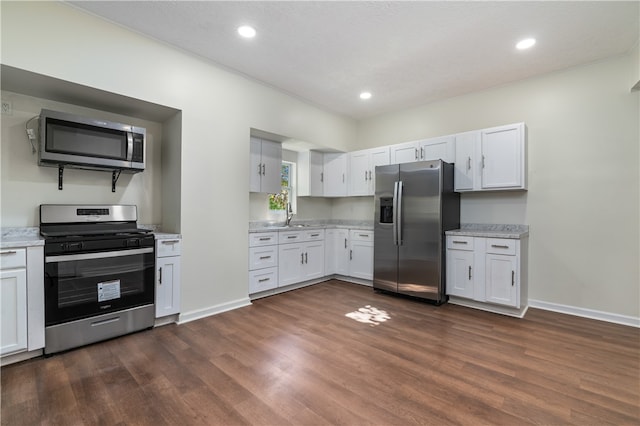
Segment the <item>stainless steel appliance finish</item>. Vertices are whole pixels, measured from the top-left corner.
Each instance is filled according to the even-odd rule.
[[[446,302],[445,281],[445,260],[444,231],[458,228],[460,211],[459,194],[453,192],[453,165],[437,160],[376,167],[374,263],[374,273],[373,288],[431,300],[438,304]]]
[[[40,232],[45,238],[45,278],[44,282],[45,302],[45,355],[152,327],[155,320],[154,292],[155,248],[154,236],[148,231],[137,227],[137,206],[125,205],[40,205]]]
[[[80,116],[63,112],[41,109],[39,131],[40,137],[39,162],[40,166],[50,166],[59,167],[64,166],[97,170],[116,170],[135,173],[145,170],[145,159],[146,129],[141,127],[99,119]]]

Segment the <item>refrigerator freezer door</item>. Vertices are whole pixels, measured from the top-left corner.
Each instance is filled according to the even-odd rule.
[[[399,201],[401,214],[401,243],[398,248],[398,292],[404,294],[433,300],[440,304],[444,296],[441,266],[441,200],[442,182],[441,175],[442,165],[440,161],[421,162],[401,164],[399,178],[403,183],[402,196]]]
[[[374,230],[375,234],[374,243],[374,271],[373,288],[397,292],[398,262],[398,247],[395,243],[396,228],[397,224],[396,217],[396,201],[395,196],[397,186],[399,165],[376,166],[376,189],[374,201],[375,211]]]

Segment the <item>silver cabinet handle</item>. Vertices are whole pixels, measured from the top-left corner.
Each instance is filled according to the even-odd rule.
[[[301,253],[301,264],[304,264],[304,253]]]
[[[472,269],[470,265],[468,268],[468,279],[471,280],[472,276]]]
[[[263,174],[261,173],[262,167],[262,163],[258,164],[258,175],[259,175]]]
[[[297,235],[291,235],[286,237],[288,238],[286,239],[293,239],[297,238]]]
[[[415,159],[417,160],[419,159],[418,150],[416,147],[415,152]]]
[[[350,260],[352,260],[353,256],[353,250],[350,250]]]
[[[271,237],[262,237],[258,239],[261,241],[267,241],[271,240]]]
[[[264,163],[262,165],[262,174],[264,177],[265,173],[266,167]]]
[[[467,170],[470,170],[471,168],[471,159],[472,158],[468,157],[467,166]]]
[[[320,180],[322,183],[324,179],[323,172],[321,172],[320,176]]]
[[[365,182],[367,179],[368,181],[368,176],[367,171],[364,171]]]
[[[361,237],[364,237],[369,238],[369,234],[357,234]]]
[[[270,256],[261,256],[260,259],[261,260],[268,259],[272,257]]]
[[[500,245],[492,244],[491,247],[494,248],[500,248],[507,249],[510,247],[506,245]]]
[[[0,252],[0,255],[9,255],[18,253],[16,252],[18,251],[13,251],[13,250],[11,251],[6,251]]]
[[[420,149],[420,158],[422,159],[426,158],[424,156],[424,149],[422,146]]]
[[[347,240],[345,237],[344,242],[344,247],[346,250],[347,246]]]
[[[305,264],[308,264],[308,254],[306,251],[304,255],[305,257]]]
[[[345,180],[345,175],[343,172],[342,177],[342,181],[344,184]]]
[[[512,271],[512,281],[511,285],[514,286],[515,282],[515,271]]]
[[[311,234],[310,237],[317,237],[321,234],[317,233],[315,234]]]
[[[482,159],[482,167],[484,170],[485,166],[485,157],[483,154]]]
[[[372,180],[372,173],[373,172],[369,171],[369,180]]]
[[[159,283],[161,286],[162,282],[162,267],[160,267],[159,270]]]
[[[161,244],[168,245],[168,244],[172,244],[172,245],[180,242],[180,240],[160,240],[161,242]]]
[[[269,278],[262,278],[264,279],[259,279],[258,281],[259,283],[268,281],[271,279]]]
[[[463,241],[453,240],[453,242],[452,240],[453,244],[468,244],[468,242],[467,241]]]

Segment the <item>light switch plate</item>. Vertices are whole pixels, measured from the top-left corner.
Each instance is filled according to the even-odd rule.
[[[12,105],[10,101],[2,100],[1,103],[1,114],[6,115],[12,115]]]

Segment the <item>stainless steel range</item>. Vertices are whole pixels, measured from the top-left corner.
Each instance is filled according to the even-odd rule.
[[[154,237],[149,231],[137,228],[137,207],[132,205],[49,205],[40,205],[40,233],[45,239],[45,354],[53,353],[152,327],[154,323],[154,270],[155,266]]]

